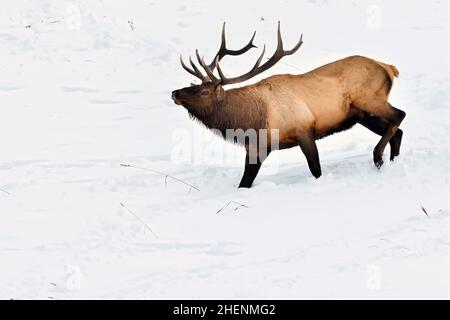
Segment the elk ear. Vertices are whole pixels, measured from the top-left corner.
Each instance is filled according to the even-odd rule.
[[[215,87],[215,96],[216,96],[218,100],[222,100],[224,96],[224,91],[221,85],[219,84],[218,83]]]

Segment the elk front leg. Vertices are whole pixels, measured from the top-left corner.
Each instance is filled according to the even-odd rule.
[[[256,150],[252,151],[247,148],[245,163],[245,168],[243,176],[239,185],[239,188],[250,188],[258,173],[263,161],[268,157],[269,151],[268,151],[266,156],[262,157],[258,154]]]
[[[299,145],[307,160],[308,165],[310,170],[312,174],[316,179],[320,177],[321,175],[321,170],[318,151],[315,141],[315,140],[312,135],[307,136],[303,137],[299,140]]]

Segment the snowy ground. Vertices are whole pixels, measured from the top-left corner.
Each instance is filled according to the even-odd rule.
[[[207,1],[51,1],[3,3],[0,13],[0,217],[0,299],[139,298],[450,298],[449,179],[449,130],[450,90],[448,1],[308,1],[288,0],[279,2]],[[293,45],[303,31],[305,43],[297,55],[287,58],[267,73],[300,73],[351,54],[363,54],[397,66],[401,73],[391,94],[390,103],[406,111],[401,157],[377,171],[370,158],[378,137],[360,126],[319,142],[323,175],[318,181],[311,177],[301,150],[294,149],[271,155],[250,191],[236,189],[243,170],[244,151],[219,140],[190,120],[186,112],[170,100],[170,92],[195,80],[179,67],[178,54],[191,55],[197,47],[209,58],[217,49],[222,21],[227,21],[228,42],[235,47],[245,43],[253,30],[257,30],[256,44],[274,50],[276,20],[281,19],[286,46]],[[225,61],[224,69],[233,74],[245,71],[258,55],[258,49],[244,57]],[[140,169],[121,167],[121,163],[163,171],[199,187],[200,191],[192,190],[180,183]],[[160,238],[149,232],[134,214],[144,221]],[[231,200],[248,206],[231,205],[216,213]]]

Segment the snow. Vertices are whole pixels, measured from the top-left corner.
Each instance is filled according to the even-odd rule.
[[[132,1],[20,1],[2,7],[0,14],[0,214],[0,299],[145,298],[149,299],[248,298],[274,299],[351,298],[431,298],[446,299],[450,298],[449,163],[449,5],[447,1],[308,1],[286,0],[276,4],[272,1]],[[260,48],[266,42],[268,54],[275,48],[276,21],[281,20],[286,47],[293,45],[303,31],[305,43],[296,55],[287,58],[257,79],[276,73],[300,73],[348,55],[362,54],[397,66],[401,75],[394,85],[389,102],[408,113],[401,127],[404,131],[401,155],[395,162],[386,161],[380,172],[372,163],[372,150],[379,138],[361,126],[318,142],[323,175],[318,181],[312,177],[298,148],[271,154],[250,190],[236,189],[243,170],[244,151],[217,138],[189,118],[185,110],[171,102],[170,92],[194,81],[177,63],[180,52],[185,58],[197,48],[209,59],[217,49],[222,21],[227,21],[227,38],[231,48],[245,44],[256,29],[256,43]],[[231,74],[243,72],[257,57],[258,49],[243,57],[225,60],[222,68]],[[200,192],[170,178],[120,163],[165,172],[199,188]]]

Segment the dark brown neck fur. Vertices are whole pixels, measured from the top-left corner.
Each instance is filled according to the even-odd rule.
[[[223,100],[216,105],[211,113],[207,115],[198,115],[192,114],[195,118],[204,124],[207,128],[219,130],[224,136],[227,129],[241,129],[245,131],[249,129],[257,130],[267,128],[267,108],[264,101],[258,97],[257,92],[253,92],[251,86],[241,88],[231,89],[225,92],[225,96]]]

